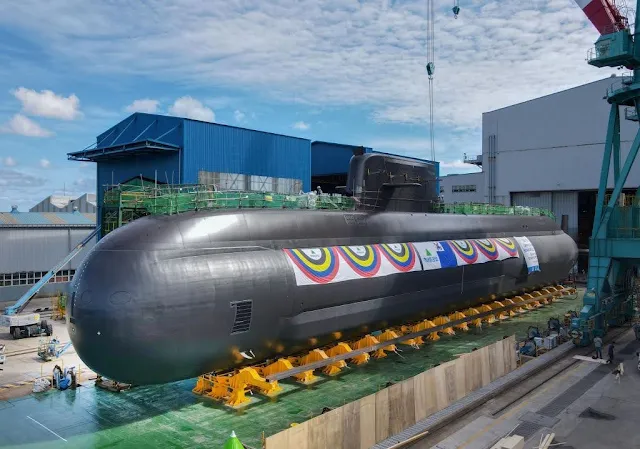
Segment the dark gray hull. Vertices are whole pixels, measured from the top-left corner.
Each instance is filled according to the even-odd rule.
[[[98,243],[78,269],[72,285],[72,303],[68,309],[69,332],[77,353],[91,369],[115,380],[137,384],[170,382],[298,351],[331,340],[331,332],[340,331],[345,338],[417,318],[436,315],[478,304],[493,294],[500,296],[564,280],[577,258],[577,245],[550,219],[543,217],[443,215],[410,213],[346,214],[341,212],[248,210],[244,211],[204,211],[171,216],[142,218],[113,232]],[[536,249],[541,271],[529,274],[523,256],[463,267],[411,272],[321,285],[298,286],[291,265],[282,249],[411,242],[517,236],[527,236]],[[238,321],[236,302],[251,300],[251,320],[248,330]],[[236,357],[238,351],[252,351],[257,357],[252,361]]]

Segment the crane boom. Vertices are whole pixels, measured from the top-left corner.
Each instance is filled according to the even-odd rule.
[[[628,20],[620,11],[614,0],[574,0],[601,35],[610,34],[628,28]]]
[[[93,231],[81,242],[61,261],[44,276],[23,295],[14,305],[10,306],[5,309],[5,315],[14,315],[21,312],[27,304],[51,278],[68,263],[96,236],[100,229],[98,225],[94,231]]]

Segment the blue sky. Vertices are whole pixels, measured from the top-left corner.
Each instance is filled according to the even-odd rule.
[[[241,2],[185,0],[104,1],[96,0],[57,0],[50,5],[34,0],[6,0],[0,3],[0,211],[7,211],[12,203],[26,210],[51,193],[76,195],[95,191],[95,165],[68,161],[65,155],[94,143],[97,135],[136,110],[184,116],[320,140],[370,146],[379,150],[429,158],[427,79],[425,1],[363,0],[245,0]],[[460,1],[462,12],[458,20],[451,17],[452,2],[436,0],[435,142],[444,173],[475,171],[474,167],[461,164],[463,153],[480,154],[482,113],[608,76],[610,71],[587,66],[584,55],[598,35],[572,0],[546,0]]]

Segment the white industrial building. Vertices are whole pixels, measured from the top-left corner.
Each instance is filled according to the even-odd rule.
[[[96,194],[83,194],[83,195],[75,199],[71,196],[61,195],[52,195],[46,198],[29,210],[31,212],[72,212],[77,211],[81,213],[97,213]]]
[[[441,196],[445,202],[479,202],[544,208],[552,211],[560,224],[563,215],[567,216],[569,233],[578,243],[580,248],[587,249],[592,226],[607,129],[610,106],[604,98],[608,89],[615,85],[620,87],[623,77],[612,77],[483,114],[482,127],[482,156],[465,158],[465,161],[482,167],[482,172],[444,176],[440,182]],[[630,111],[621,111],[621,168],[638,129],[637,117]],[[623,193],[633,196],[640,183],[640,167],[636,165],[632,168]],[[613,164],[610,165],[609,188],[613,189]]]

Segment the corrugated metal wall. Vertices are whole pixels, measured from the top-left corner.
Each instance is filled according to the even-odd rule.
[[[77,207],[79,213],[96,213],[96,204],[95,206],[96,196],[93,194],[85,194],[77,198],[72,198],[66,206],[61,208],[52,203],[51,196],[48,197],[33,207],[28,210],[31,212],[73,212],[75,207]]]
[[[182,146],[182,123],[183,119],[175,117],[141,113],[134,113],[97,137],[97,148],[109,147],[144,140],[154,140],[179,146]]]
[[[348,172],[350,159],[353,155],[353,151],[356,146],[325,142],[316,141],[311,143],[311,172],[312,176],[343,174]],[[371,148],[365,148],[365,152],[372,152]]]
[[[309,140],[233,127],[189,120],[184,120],[184,141],[182,163],[183,183],[197,183],[199,171],[246,174],[298,179],[302,180],[304,190],[309,192],[311,173],[311,144]]]
[[[9,273],[31,271],[47,271],[62,260],[79,243],[91,233],[92,229],[82,228],[0,228],[0,248],[2,248],[2,257],[0,257],[0,273]],[[63,269],[76,269],[84,257],[96,242],[92,241]]]
[[[578,192],[574,191],[558,191],[554,192],[520,192],[511,194],[511,204],[515,206],[526,206],[543,208],[552,211],[556,217],[556,222],[561,225],[562,215],[568,215],[568,234],[576,239],[578,235]]]
[[[552,196],[551,192],[519,192],[511,194],[511,205],[516,206],[525,206],[541,208],[549,210],[553,209],[552,208]]]
[[[23,295],[33,285],[17,285],[19,286],[0,287],[0,303],[5,302],[13,303]],[[35,297],[35,298],[42,297],[49,297],[57,295],[58,292],[68,295],[70,290],[70,283],[66,282],[62,283],[48,283],[43,286]]]
[[[561,224],[562,215],[568,215],[568,226],[567,233],[576,240],[578,237],[578,192],[572,191],[552,192],[552,211],[556,217],[556,221]]]

